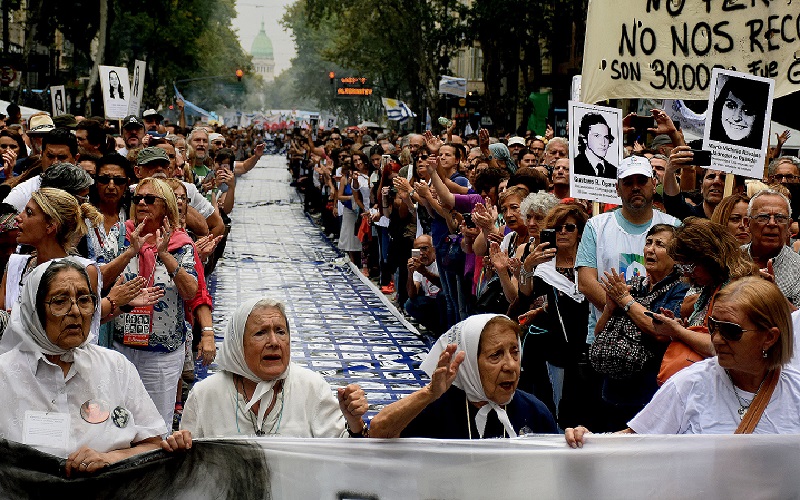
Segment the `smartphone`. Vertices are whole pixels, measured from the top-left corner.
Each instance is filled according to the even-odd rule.
[[[638,131],[643,129],[646,134],[648,128],[655,128],[656,124],[655,119],[651,116],[643,116],[635,115],[631,117],[631,125]]]
[[[549,246],[545,248],[556,248],[556,234],[555,229],[544,229],[540,231],[540,244],[545,243],[549,243]]]
[[[644,314],[652,319],[654,324],[660,324],[664,322],[655,318],[654,312],[650,311],[645,311]]]
[[[692,149],[693,157],[693,165],[698,166],[711,166],[711,150],[698,150]]]
[[[381,171],[384,171],[388,166],[391,163],[392,159],[391,155],[389,155],[385,154],[381,156]]]
[[[463,216],[466,227],[470,228],[474,228],[477,226],[476,225],[473,220],[472,217],[471,213],[464,213]]]
[[[421,254],[421,250],[419,249],[412,249],[411,253],[411,257],[414,258],[420,258]]]

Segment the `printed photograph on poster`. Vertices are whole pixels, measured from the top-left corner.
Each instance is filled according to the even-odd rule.
[[[131,94],[129,106],[127,114],[131,115],[139,116],[140,112],[142,97],[144,89],[146,66],[146,62],[141,60],[136,60],[134,65]]]
[[[119,119],[127,117],[130,97],[130,88],[127,68],[121,67],[99,66],[99,75],[105,111],[105,117],[109,119]]]
[[[737,72],[719,69],[713,69],[704,134],[703,148],[712,151],[712,168],[752,178],[762,178],[768,144],[774,85],[774,80]]]
[[[620,203],[616,192],[617,169],[622,158],[622,114],[620,109],[593,105],[570,100],[569,105],[570,179],[570,192],[572,197],[608,203]]]
[[[51,86],[50,89],[51,102],[52,116],[54,117],[66,114],[66,101],[65,86],[61,85],[62,86]]]

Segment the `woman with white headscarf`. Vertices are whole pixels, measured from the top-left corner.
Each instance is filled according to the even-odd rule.
[[[357,384],[338,389],[338,398],[333,396],[330,385],[317,373],[290,362],[290,333],[283,303],[267,298],[249,299],[239,306],[228,323],[222,349],[216,359],[221,371],[196,384],[190,393],[185,405],[180,430],[165,440],[164,449],[190,448],[192,438],[233,436],[242,435],[253,436],[276,435],[295,437],[360,437],[365,434],[366,426],[361,416],[369,409],[364,393]]]
[[[122,354],[89,343],[89,331],[97,301],[84,266],[68,259],[55,259],[40,265],[31,272],[21,292],[19,303],[13,308],[8,329],[23,340],[16,348],[0,356],[0,390],[6,396],[0,408],[0,434],[6,439],[26,444],[48,453],[67,458],[66,474],[93,473],[115,462],[146,451],[157,449],[166,426],[144,387],[134,366]]]
[[[386,407],[371,420],[370,437],[422,437],[444,439],[460,439],[512,437],[528,433],[557,433],[557,428],[551,413],[543,403],[531,395],[516,389],[519,380],[521,350],[518,325],[505,316],[493,314],[473,315],[457,324],[441,337],[433,347],[420,368],[432,378],[428,385],[403,399]]]

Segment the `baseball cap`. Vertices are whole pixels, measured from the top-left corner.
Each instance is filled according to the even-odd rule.
[[[164,162],[168,163],[171,162],[164,149],[156,146],[151,146],[143,149],[139,152],[137,159],[137,165],[145,165],[154,162]]]
[[[518,145],[523,146],[523,148],[526,144],[524,138],[517,136],[516,136],[509,138],[507,146]]]
[[[211,133],[208,138],[208,142],[211,143],[218,140],[224,140],[224,138],[222,134],[216,133]]]
[[[672,139],[668,135],[664,134],[659,135],[655,136],[651,144],[651,148],[656,148],[661,146],[666,145],[672,144]]]
[[[29,119],[29,127],[28,134],[45,134],[55,129],[54,123],[51,117],[47,115],[39,115],[33,116]]]
[[[160,114],[154,109],[151,108],[144,111],[142,115],[143,118],[152,118],[158,121],[162,121],[164,117]]]
[[[622,179],[634,175],[643,175],[652,178],[653,174],[653,169],[647,158],[639,156],[630,156],[623,159],[617,171],[618,173],[618,179]]]
[[[144,124],[137,116],[133,115],[128,115],[123,119],[122,126],[123,129],[128,128],[144,128]]]
[[[63,114],[52,119],[54,125],[58,128],[66,128],[72,130],[76,128],[78,124],[78,122],[75,116],[71,114]]]

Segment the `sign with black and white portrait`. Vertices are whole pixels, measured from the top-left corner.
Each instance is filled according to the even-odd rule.
[[[765,159],[767,153],[774,86],[774,80],[737,72],[719,69],[713,70],[704,134],[703,148],[712,151],[712,168],[752,178],[762,178]]]
[[[52,115],[54,117],[66,114],[66,99],[65,86],[61,85],[62,86],[51,86],[50,91]]]
[[[131,85],[132,85],[130,102],[127,114],[139,116],[142,98],[144,90],[146,66],[146,62],[141,60],[135,60],[134,69]]]
[[[99,66],[99,75],[105,111],[105,117],[109,119],[121,119],[127,116],[128,112],[130,96],[130,88],[128,72],[127,68],[121,67]]]
[[[593,105],[570,100],[569,105],[569,117],[570,195],[575,198],[586,199],[607,203],[619,203],[620,199],[616,193],[617,169],[622,158],[622,114],[620,109]]]

